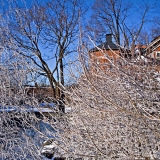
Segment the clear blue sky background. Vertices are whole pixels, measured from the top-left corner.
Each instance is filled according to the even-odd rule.
[[[135,4],[139,5],[137,4],[144,2],[142,1],[147,1],[151,4],[156,2],[158,7],[157,10],[157,14],[159,14],[158,11],[160,11],[160,7],[158,6],[160,6],[160,0],[124,0],[122,1],[130,2],[134,4]],[[85,5],[89,7],[89,9],[85,17],[86,17],[86,22],[90,17],[90,16],[92,13],[92,5],[94,4],[95,0],[84,0]],[[138,23],[138,16],[137,12],[139,12],[138,6],[136,11],[135,9],[134,12],[130,14],[130,18],[128,19],[128,23]],[[1,10],[3,6],[4,8],[8,7],[8,2],[12,2],[14,0],[0,0],[0,8]],[[26,3],[26,5],[30,5],[34,0],[17,0],[18,4],[21,4],[19,5]],[[44,3],[48,1],[49,0],[39,0],[37,1],[42,2]],[[134,21],[130,21],[131,18]]]
[[[138,4],[142,2],[143,0],[123,0],[123,1],[135,3],[133,4],[137,5],[137,9],[133,11],[134,12],[130,14],[127,22],[128,23],[132,25],[138,25],[138,18],[139,18],[137,13],[140,11],[138,7]],[[95,0],[84,0],[85,5],[87,6],[89,10],[87,12],[86,17],[85,15],[86,22],[89,20],[92,13],[92,5],[93,5]],[[3,7],[4,8],[6,9],[9,5],[8,1],[9,2],[14,0],[0,0],[0,11],[1,11]],[[151,4],[155,2],[157,2],[157,12],[154,12],[154,14],[159,14],[160,12],[160,0],[149,0],[147,1]],[[27,6],[31,4],[34,1],[32,0],[17,0],[17,2],[21,5],[25,2]],[[148,25],[146,25],[144,29],[147,30],[151,29],[150,28],[149,22]],[[53,61],[52,61],[48,62],[48,63],[51,69],[53,65]],[[38,0],[41,1],[44,3],[50,0]],[[148,0],[145,0],[146,1]]]

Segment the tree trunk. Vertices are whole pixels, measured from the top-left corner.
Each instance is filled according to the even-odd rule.
[[[65,113],[65,96],[63,88],[61,86],[59,87],[60,91],[59,104],[59,110],[63,113]],[[61,57],[60,62],[60,82],[61,84],[60,85],[64,86],[64,73],[63,68],[64,70],[63,66],[64,68],[63,64],[63,60]]]

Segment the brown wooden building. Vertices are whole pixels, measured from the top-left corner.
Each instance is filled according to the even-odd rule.
[[[100,66],[101,69],[105,69],[107,67],[105,66],[111,65],[111,63],[107,63],[111,60],[114,62],[115,61],[120,57],[120,53],[119,48],[114,42],[113,44],[112,38],[112,34],[107,34],[106,37],[106,42],[105,42],[90,50],[89,53],[90,60],[92,61],[92,71],[94,67],[95,68],[98,68],[93,66]]]
[[[89,51],[90,64],[90,69],[93,71],[99,71],[99,69],[102,69],[104,71],[109,68],[112,68],[113,64],[114,63],[118,62],[118,64],[121,60],[121,55],[124,59],[125,58],[126,61],[135,63],[140,65],[144,64],[146,65],[147,64],[151,66],[156,64],[155,72],[160,71],[160,36],[156,37],[148,46],[144,45],[135,45],[135,51],[134,56],[132,55],[130,50],[127,50],[127,51],[114,43],[113,44],[112,38],[112,34],[107,34],[106,37],[106,42],[103,43],[94,48]]]
[[[146,48],[145,51],[147,56],[152,58],[160,60],[160,36],[157,36],[157,38],[156,36]]]

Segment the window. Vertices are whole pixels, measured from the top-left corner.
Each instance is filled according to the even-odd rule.
[[[157,58],[160,58],[160,52],[157,52]]]

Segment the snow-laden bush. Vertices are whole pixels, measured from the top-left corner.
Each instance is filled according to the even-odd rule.
[[[130,60],[122,58],[120,58],[116,61],[108,59],[105,53],[103,58],[107,58],[110,62],[106,63],[97,63],[82,53],[80,55],[80,60],[78,64],[74,65],[74,70],[72,67],[71,74],[72,78],[76,81],[76,85],[70,88],[66,94],[68,98],[68,104],[71,108],[71,112],[66,115],[61,123],[56,125],[61,129],[58,134],[58,138],[60,141],[57,146],[61,150],[58,154],[69,157],[81,157],[85,159],[151,159],[160,158],[160,112],[159,101],[160,97],[159,92],[159,83],[155,77],[157,71],[155,62],[144,62],[142,59],[138,61],[134,58]]]
[[[159,146],[160,140],[160,130],[159,87],[159,82],[157,79],[157,63],[133,59],[129,61],[121,57],[116,61],[108,59],[109,62],[104,64],[98,63],[81,53],[79,57],[79,62],[72,67],[70,71],[72,80],[74,84],[65,88],[66,106],[70,108],[69,112],[64,114],[54,113],[48,113],[47,116],[42,113],[42,108],[35,96],[26,93],[25,86],[29,77],[26,77],[33,69],[32,65],[23,57],[19,56],[16,52],[9,52],[5,47],[1,54],[1,60],[0,95],[0,136],[1,150],[0,159],[43,159],[41,153],[48,152],[46,144],[49,142],[50,151],[55,152],[46,154],[62,157],[70,157],[88,159],[148,159],[160,158],[160,150]],[[41,113],[41,118],[37,117],[32,111],[36,109]]]
[[[11,51],[4,47],[0,55],[1,62],[0,63],[0,75],[1,73],[0,80],[0,159],[42,159],[42,155],[40,153],[40,149],[43,142],[47,136],[47,124],[43,120],[43,112],[40,118],[36,116],[42,112],[42,108],[39,104],[37,99],[33,94],[29,94],[26,91],[25,85],[28,84],[28,80],[32,80],[27,76],[33,71],[32,64],[28,60],[21,56],[15,51]]]

